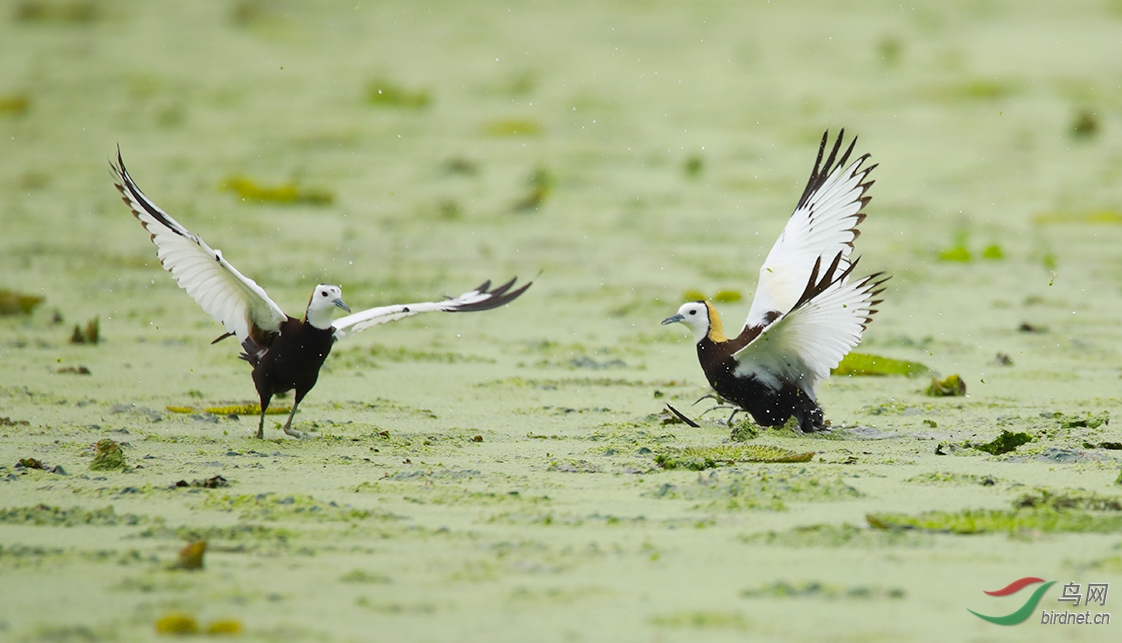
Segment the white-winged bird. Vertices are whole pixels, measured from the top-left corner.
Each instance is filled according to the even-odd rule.
[[[688,302],[661,324],[684,323],[692,330],[701,367],[717,394],[741,410],[746,410],[761,426],[780,426],[794,416],[803,432],[825,430],[823,413],[816,399],[817,386],[858,342],[871,319],[887,278],[881,273],[850,279],[858,260],[850,257],[869,196],[865,194],[873,182],[866,177],[876,166],[864,166],[868,153],[847,165],[856,137],[839,159],[844,133],[842,129],[823,164],[828,138],[825,132],[810,179],[794,211],[760,269],[758,287],[744,327],[736,337],[726,337],[718,311],[707,301]]]
[[[215,342],[236,335],[245,352],[240,356],[253,366],[252,377],[262,405],[257,437],[262,439],[265,414],[273,395],[295,390],[295,400],[283,429],[286,434],[301,438],[307,435],[292,429],[291,424],[298,405],[316,383],[319,372],[335,341],[359,331],[421,313],[434,311],[467,312],[486,310],[504,305],[521,295],[531,284],[512,290],[516,279],[491,289],[489,280],[468,293],[441,301],[376,307],[332,320],[336,307],[351,312],[342,299],[340,286],[319,284],[313,290],[302,320],[286,315],[253,280],[244,276],[217,251],[181,225],[146,197],[128,174],[118,149],[117,164],[110,164],[119,190],[125,202],[151,235],[161,264],[202,308],[227,329]]]

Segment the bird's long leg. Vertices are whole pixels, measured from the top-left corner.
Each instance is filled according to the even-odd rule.
[[[312,437],[307,433],[292,429],[291,426],[292,421],[299,403],[299,401],[295,401],[283,429],[284,433],[292,437],[302,439]]]
[[[263,426],[264,424],[266,411],[271,401],[271,396],[266,397],[262,395],[261,400],[261,413],[258,430],[256,436],[259,439],[263,439]]]
[[[726,421],[726,426],[731,427],[733,419],[736,414],[743,412],[743,409],[736,407],[729,416]]]

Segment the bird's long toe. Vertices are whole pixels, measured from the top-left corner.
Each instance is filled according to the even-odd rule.
[[[307,439],[315,437],[314,435],[294,429],[289,426],[285,426],[283,429],[284,433],[292,437],[299,439]]]

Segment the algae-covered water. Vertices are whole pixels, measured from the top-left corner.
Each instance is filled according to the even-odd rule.
[[[144,640],[168,631],[233,633],[247,640],[393,641],[978,640],[1109,640],[1120,625],[1041,625],[1047,611],[1118,613],[1119,596],[1085,606],[1059,601],[1065,584],[1122,586],[1122,380],[1122,7],[1117,2],[773,3],[745,2],[182,2],[17,0],[0,7],[0,291],[0,533],[0,640]],[[706,386],[685,328],[658,325],[688,296],[715,296],[731,327],[747,314],[757,270],[802,189],[823,130],[843,127],[879,165],[858,249],[862,269],[893,275],[861,352],[924,364],[932,375],[831,378],[819,393],[834,432],[811,436],[739,425],[734,444],[720,414],[706,414],[699,429],[663,421],[667,401],[696,418]],[[422,316],[362,333],[337,346],[296,420],[315,440],[285,439],[269,415],[266,442],[251,438],[257,419],[220,409],[257,401],[235,343],[209,344],[221,332],[160,268],[146,234],[120,202],[106,170],[118,144],[133,176],[150,196],[298,315],[314,283],[339,283],[351,308],[428,299],[517,275],[536,283],[518,302],[487,314]],[[1024,624],[995,626],[966,610],[999,617],[1019,609],[1032,590],[1001,598],[984,594],[1028,576],[1056,582]],[[931,377],[960,375],[967,396],[927,397]],[[195,559],[178,551],[205,539],[201,570]],[[752,462],[783,453],[800,462]]]

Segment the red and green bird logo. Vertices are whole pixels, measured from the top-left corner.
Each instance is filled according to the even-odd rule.
[[[983,592],[988,595],[1000,597],[1008,596],[1016,593],[1027,586],[1042,583],[1021,607],[1009,614],[1002,616],[989,616],[967,609],[974,615],[984,620],[1000,625],[1014,625],[1024,622],[1032,613],[1045,593],[1056,581],[1048,581],[1035,577],[1025,577],[1014,581],[1002,589]]]

